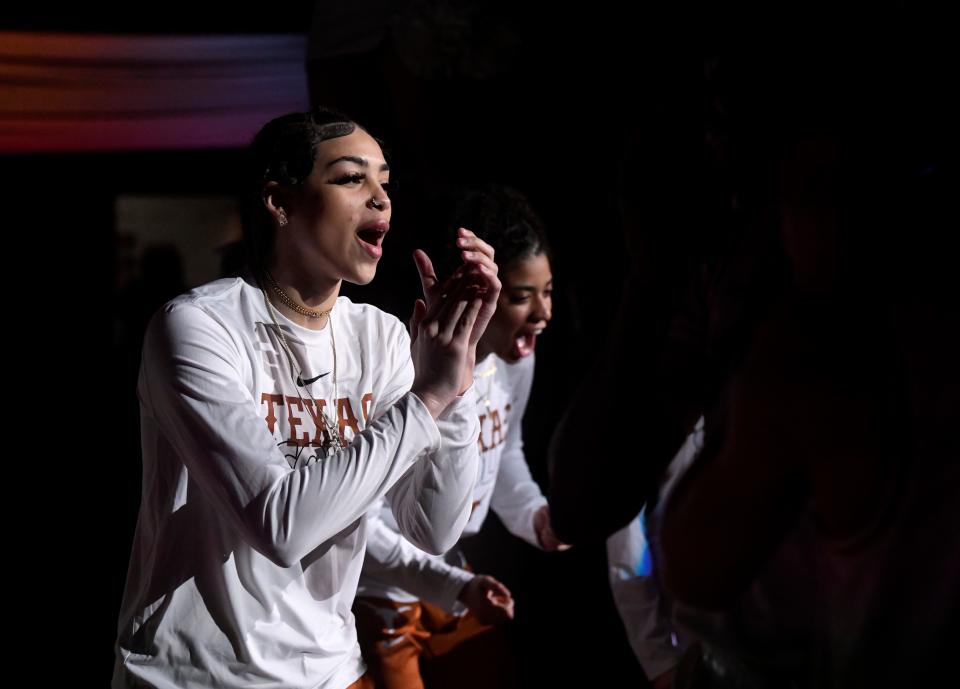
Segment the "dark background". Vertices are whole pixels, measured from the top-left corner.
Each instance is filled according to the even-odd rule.
[[[710,123],[710,90],[704,78],[705,58],[731,54],[747,74],[756,113],[775,99],[778,61],[796,49],[791,65],[821,58],[826,34],[833,58],[878,66],[912,55],[912,92],[895,89],[877,114],[900,103],[927,152],[950,149],[937,99],[956,86],[954,53],[933,34],[938,22],[923,6],[905,3],[842,14],[809,6],[773,17],[717,8],[710,13],[624,8],[612,2],[519,9],[519,3],[490,3],[480,16],[507,29],[515,49],[496,73],[480,78],[457,76],[427,79],[404,72],[389,40],[368,55],[313,65],[317,102],[344,108],[390,145],[398,190],[393,226],[377,279],[369,289],[343,289],[352,298],[373,302],[406,320],[418,284],[409,255],[429,230],[435,196],[455,183],[499,181],[525,191],[544,219],[555,249],[554,321],[538,344],[538,373],[525,424],[526,453],[536,480],[547,487],[546,446],[564,401],[606,333],[628,265],[618,208],[623,180],[655,178],[662,151],[645,160],[636,142],[676,141],[674,164],[700,173],[703,133]],[[41,606],[24,621],[48,663],[41,668],[62,682],[109,681],[115,628],[138,504],[140,474],[135,383],[136,352],[114,335],[132,316],[116,295],[115,201],[122,193],[230,194],[237,188],[238,150],[2,156],[0,172],[6,191],[7,352],[11,378],[9,430],[26,444],[6,457],[12,468],[11,568],[39,582]],[[525,679],[534,686],[613,682],[642,687],[645,681],[625,641],[610,598],[602,543],[561,554],[543,554],[508,536],[494,517],[476,541],[475,569],[501,577],[514,590],[518,614],[513,629]],[[313,4],[211,8],[197,2],[95,9],[85,7],[6,11],[5,29],[121,33],[295,33],[307,31]],[[590,437],[629,424],[630,409],[605,409],[601,400],[596,418],[584,419],[584,471],[590,471]],[[809,25],[815,29],[784,46],[785,34]],[[871,85],[893,77],[852,71]]]

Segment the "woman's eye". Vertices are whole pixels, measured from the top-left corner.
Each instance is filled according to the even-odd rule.
[[[337,184],[353,183],[357,183],[361,182],[365,179],[365,175],[362,173],[351,173],[353,174],[346,175],[338,179]]]
[[[511,296],[508,301],[512,304],[518,304],[523,303],[529,300],[529,295],[519,295],[515,296]]]

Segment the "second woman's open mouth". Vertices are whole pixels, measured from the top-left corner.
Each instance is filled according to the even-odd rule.
[[[532,354],[535,348],[537,336],[542,333],[544,328],[536,328],[538,329],[524,330],[519,332],[515,338],[511,352],[516,358],[523,358]]]

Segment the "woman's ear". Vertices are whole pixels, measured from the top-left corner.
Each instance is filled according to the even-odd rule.
[[[287,212],[286,208],[288,204],[288,197],[284,188],[279,182],[273,181],[269,181],[264,185],[261,196],[262,201],[267,211],[274,219],[278,226],[283,227],[288,224]]]

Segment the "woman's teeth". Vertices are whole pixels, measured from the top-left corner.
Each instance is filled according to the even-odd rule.
[[[534,351],[537,334],[536,332],[532,332],[528,333],[524,333],[516,337],[512,353],[516,358],[522,358],[531,354]]]

